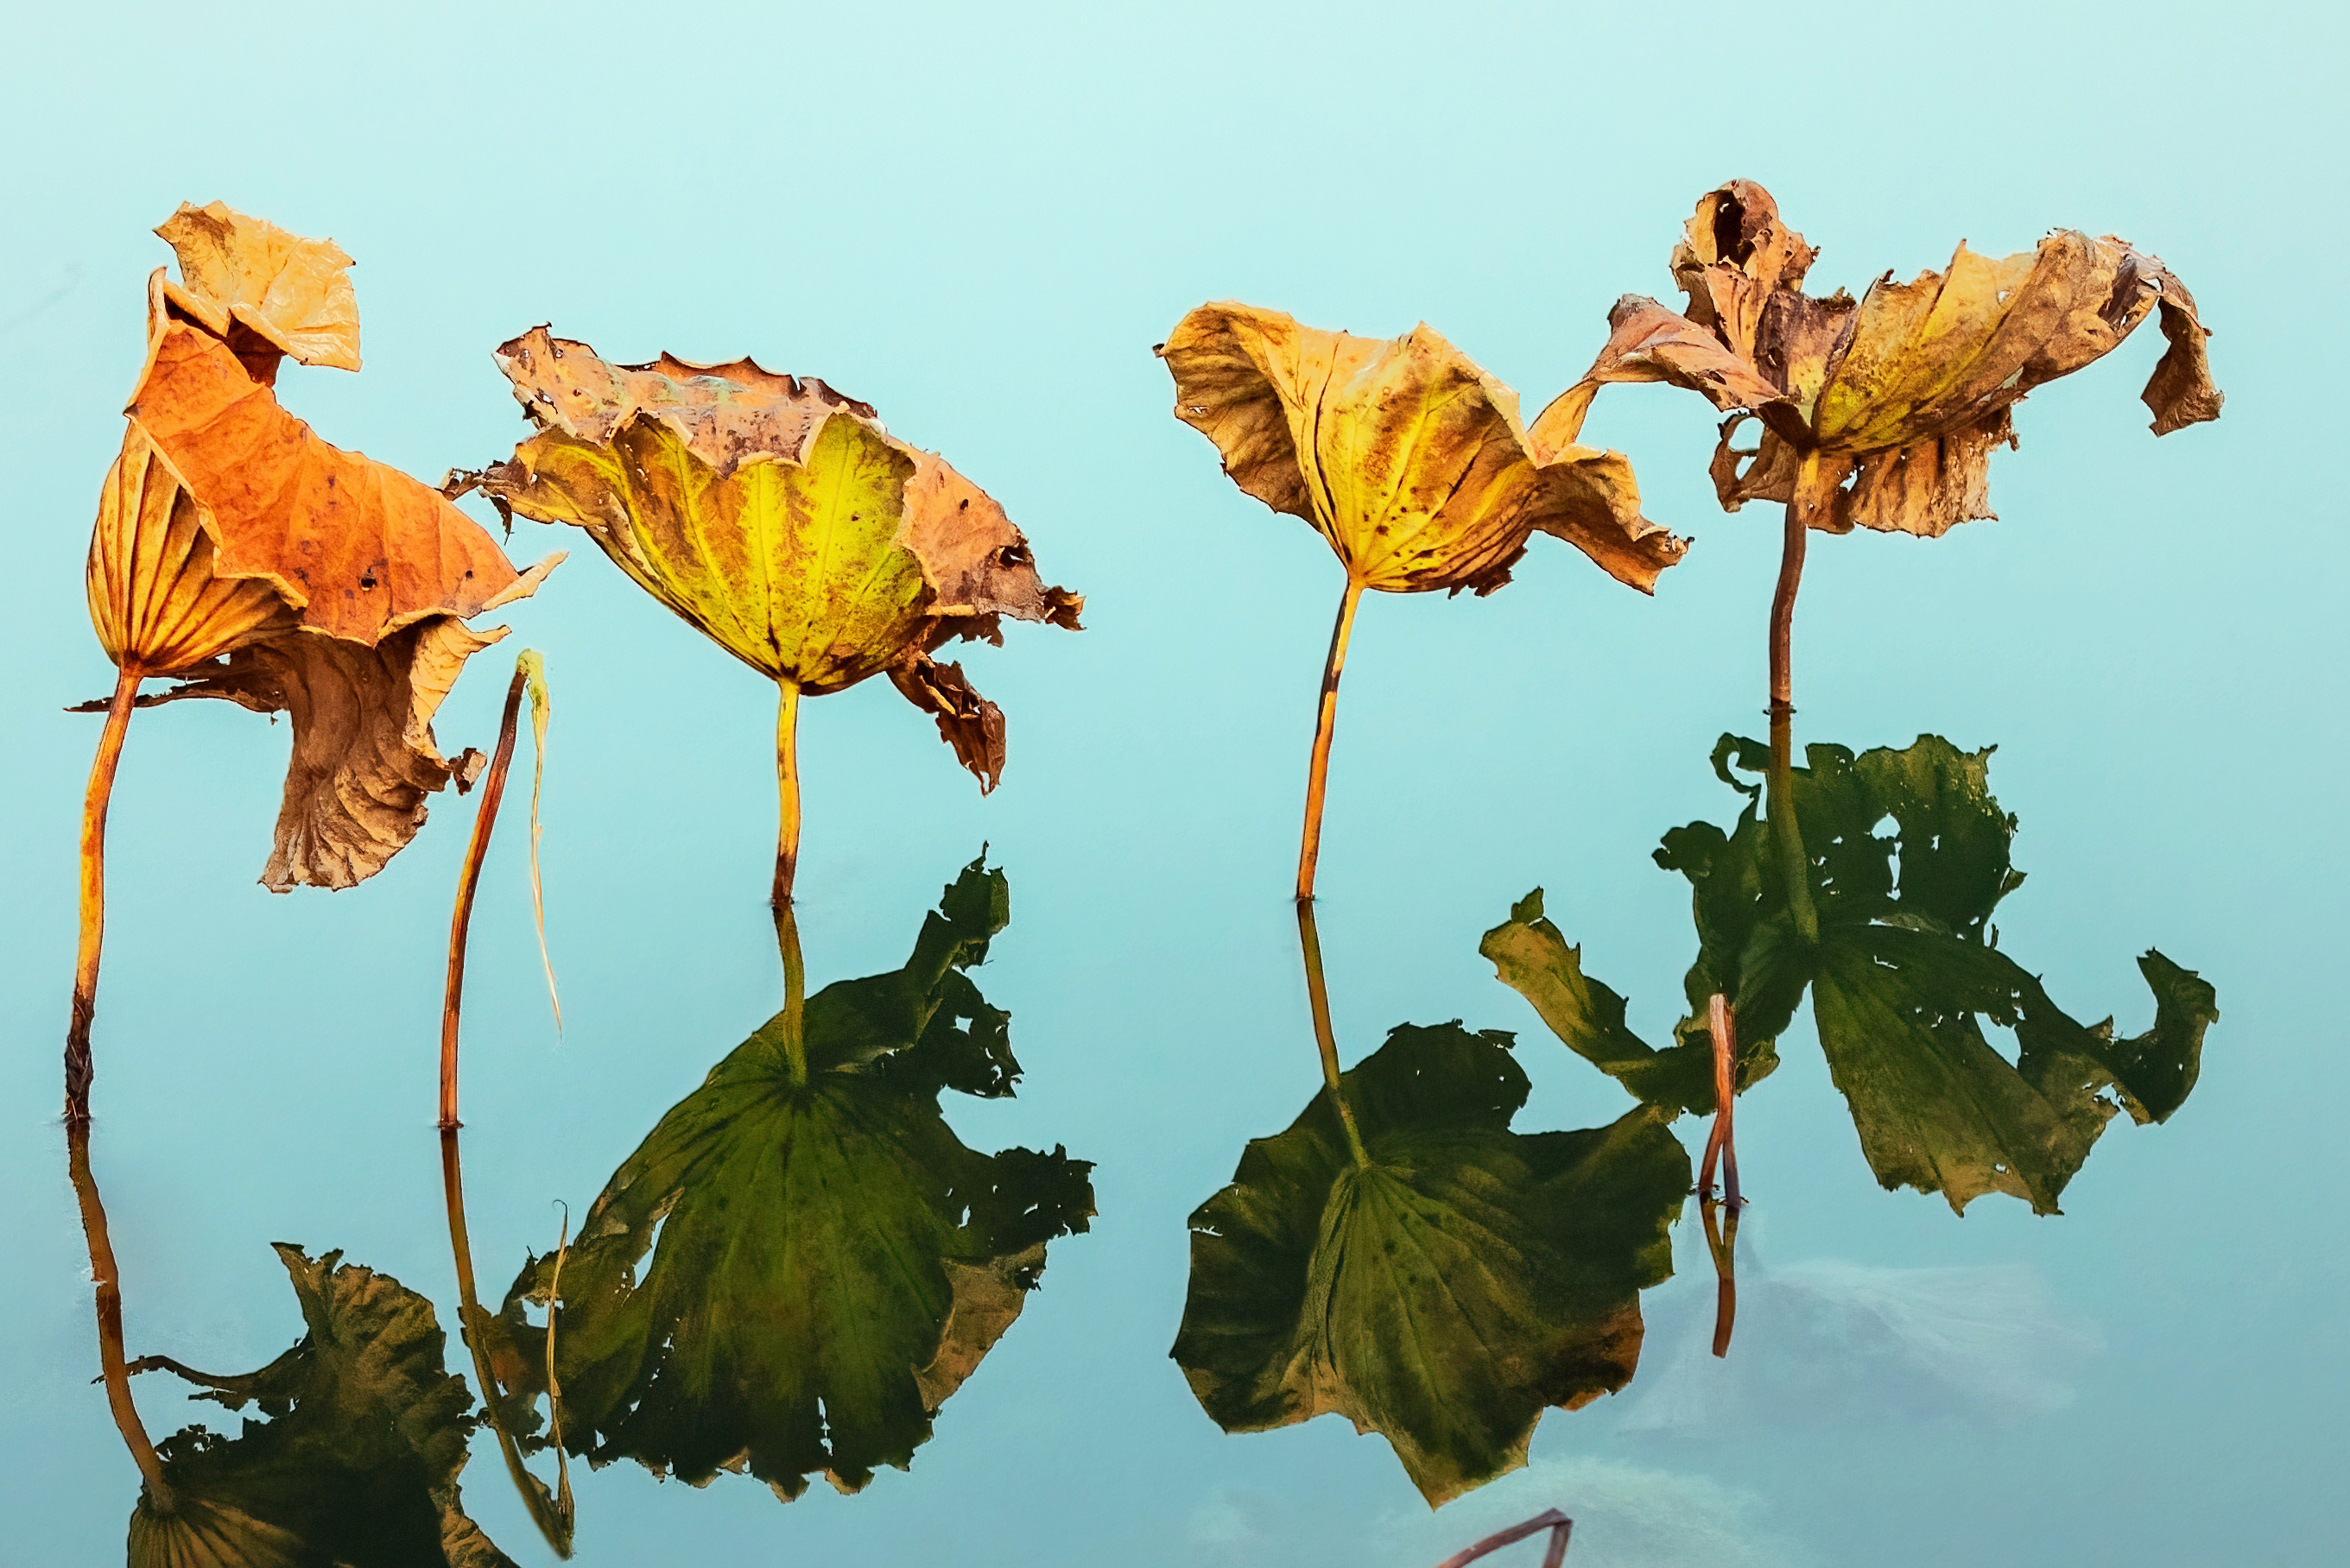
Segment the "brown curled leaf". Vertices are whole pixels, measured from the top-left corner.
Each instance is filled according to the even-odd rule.
[[[218,669],[154,696],[152,703],[198,697],[225,698],[255,711],[291,715],[293,744],[274,849],[261,880],[275,892],[299,885],[345,888],[370,877],[412,839],[426,817],[424,797],[453,780],[469,788],[484,760],[470,749],[452,761],[441,755],[431,722],[469,658],[505,637],[507,627],[476,632],[452,616],[419,622],[369,647],[316,634],[300,634],[238,649]]]
[[[1005,759],[1005,723],[1001,710],[970,685],[958,663],[934,661],[926,651],[911,650],[888,672],[893,684],[914,706],[934,716],[942,738],[951,745],[961,763],[979,780],[983,795],[999,784]]]
[[[1783,222],[1767,191],[1736,181],[1703,196],[1672,257],[1672,273],[1689,299],[1685,317],[1638,324],[1638,338],[1674,346],[1694,332],[1741,361],[1775,393],[1746,403],[1768,430],[1755,450],[1732,448],[1728,425],[1711,467],[1718,495],[1729,510],[1750,499],[1786,500],[1802,457],[1815,453],[1846,483],[1810,514],[1811,526],[1835,532],[1858,526],[1933,536],[1967,519],[1991,517],[1987,481],[1990,451],[2013,440],[2011,409],[2034,388],[2111,353],[2147,316],[2158,314],[2168,346],[2143,394],[2159,435],[2219,415],[2222,398],[2210,378],[2203,328],[2192,296],[2160,262],[2119,239],[2059,230],[2031,251],[1989,259],[1960,244],[1949,266],[1904,284],[1881,276],[1860,299],[1804,295],[1800,285],[1816,253]],[[1609,349],[1641,374],[1694,387],[1724,409],[1726,384],[1611,339]]]

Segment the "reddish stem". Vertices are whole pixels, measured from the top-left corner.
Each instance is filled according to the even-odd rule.
[[[483,793],[460,877],[450,936],[441,1047],[439,1126],[448,1130],[458,1127],[458,1057],[460,1022],[469,926],[484,861],[501,801],[515,742],[520,704],[527,683],[526,671],[518,669],[513,678],[504,708],[498,742],[483,785]]]
[[[1734,1147],[1733,1113],[1736,1092],[1734,1015],[1725,994],[1715,992],[1709,1002],[1709,1030],[1713,1046],[1714,1085],[1718,1106],[1701,1166],[1698,1192],[1707,1241],[1717,1272],[1717,1317],[1712,1349],[1717,1357],[1726,1356],[1735,1315],[1734,1238],[1738,1216],[1742,1207]],[[1718,1161],[1723,1179],[1723,1199],[1718,1206],[1713,1193]],[[1716,1208],[1727,1208],[1727,1223],[1717,1228]]]
[[[1461,1568],[1479,1558],[1548,1529],[1553,1535],[1543,1560],[1542,1568],[1559,1568],[1566,1553],[1573,1521],[1561,1511],[1555,1508],[1521,1523],[1494,1533],[1438,1564],[1436,1568]]]

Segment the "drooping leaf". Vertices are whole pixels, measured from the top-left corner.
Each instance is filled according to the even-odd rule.
[[[1213,441],[1234,483],[1271,508],[1308,521],[1332,546],[1356,584],[1387,592],[1499,588],[1536,530],[1574,544],[1617,579],[1645,591],[1686,552],[1686,542],[1641,516],[1637,482],[1625,457],[1573,445],[1573,430],[1554,442],[1528,434],[1514,395],[1425,325],[1393,341],[1305,328],[1287,315],[1225,302],[1191,310],[1158,349],[1177,383],[1176,415]]]
[[[344,254],[329,242],[307,241],[218,205],[183,208],[158,231],[178,253],[183,281],[151,278],[148,358],[128,408],[123,447],[102,488],[86,577],[93,624],[108,654],[126,674],[191,678],[158,699],[219,695],[263,711],[292,712],[295,756],[265,883],[345,888],[378,870],[424,820],[423,796],[471,774],[439,753],[430,722],[465,659],[504,634],[469,631],[463,621],[534,591],[559,556],[519,575],[484,530],[425,485],[385,465],[329,445],[277,403],[273,389],[281,358],[357,369],[359,327]]]
[[[2169,345],[2143,391],[2158,435],[2219,417],[2223,398],[2210,379],[2204,328],[2190,292],[2156,259],[2120,239],[2059,230],[2032,251],[1992,260],[1959,246],[1949,267],[1902,285],[1882,276],[1859,299],[1801,292],[1815,251],[1783,222],[1767,191],[1739,180],[1703,196],[1672,256],[1672,274],[1688,298],[1685,317],[1648,299],[1626,296],[1610,317],[1612,337],[1584,380],[1535,422],[1573,430],[1594,386],[1613,379],[1665,379],[1703,393],[1720,408],[1747,410],[1764,428],[1754,448],[1733,445],[1744,412],[1725,423],[1712,467],[1721,503],[1732,511],[1750,499],[1800,504],[1812,528],[1843,533],[1856,526],[1934,536],[1969,519],[1991,517],[1987,468],[1992,450],[2013,441],[2011,409],[2034,388],[2103,358],[2152,315]],[[1816,458],[1815,492],[1798,497],[1799,458]]]
[[[1503,1034],[1451,1025],[1397,1028],[1383,1046],[1339,1080],[1367,1158],[1357,1161],[1326,1088],[1284,1134],[1251,1141],[1231,1184],[1193,1213],[1190,1294],[1173,1354],[1207,1413],[1228,1431],[1268,1430],[1333,1411],[1386,1437],[1431,1506],[1523,1464],[1533,1429],[1545,1407],[1577,1407],[1631,1379],[1642,1340],[1638,1293],[1671,1273],[1668,1228],[1690,1184],[1690,1160],[1654,1111],[1638,1108],[1607,1128],[1530,1135],[1508,1130],[1530,1089]]]
[[[1956,1210],[1984,1192],[2009,1192],[2049,1214],[2116,1108],[2141,1123],[2166,1119],[2192,1090],[2206,1030],[2218,1016],[2212,987],[2151,950],[2138,961],[2158,1004],[2149,1032],[2116,1041],[2111,1021],[2084,1026],[2054,1003],[2038,979],[1995,945],[1994,907],[2023,880],[2008,857],[2015,823],[1988,792],[1988,751],[1966,753],[1937,736],[1856,755],[1843,747],[1813,744],[1792,779],[1819,935],[1815,945],[1798,937],[1759,801],[1762,786],[1739,780],[1769,766],[1762,744],[1726,735],[1714,753],[1716,772],[1749,798],[1731,831],[1701,822],[1669,832],[1656,859],[1690,880],[1700,951],[1685,981],[1690,1012],[1675,1031],[1683,1051],[1705,1037],[1709,998],[1726,995],[1736,1016],[1742,1082],[1752,1082],[1809,989],[1821,1044],[1872,1169],[1883,1185],[1941,1192]],[[1564,938],[1544,938],[1521,908],[1512,926],[1496,929],[1489,955],[1571,1045],[1641,1093],[1674,1051],[1642,1056],[1621,1026],[1621,1001],[1598,986],[1578,1003],[1579,966],[1561,973]],[[2013,1029],[2021,1050],[2012,1062],[1991,1045],[1985,1024]]]
[[[886,670],[914,702],[935,714],[963,763],[989,787],[1003,769],[1002,715],[931,652],[951,637],[999,640],[1003,617],[1076,628],[1083,597],[1042,583],[1024,538],[994,501],[939,458],[889,436],[873,410],[818,381],[770,373],[748,359],[703,367],[667,358],[637,367],[606,363],[585,345],[554,337],[542,327],[500,347],[497,359],[538,434],[518,447],[513,459],[470,477],[499,505],[537,521],[578,525],[638,585],[742,661],[810,695],[832,693]]]
[[[565,1444],[598,1463],[626,1457],[701,1485],[723,1469],[748,1469],[788,1501],[817,1473],[853,1492],[881,1465],[909,1466],[938,1411],[1014,1319],[1043,1271],[1049,1240],[1085,1230],[1094,1210],[1087,1162],[1015,1147],[990,1157],[966,1148],[939,1113],[941,1087],[1005,1096],[1018,1075],[1000,1011],[987,1006],[966,974],[1009,917],[1003,877],[974,862],[949,888],[900,971],[827,987],[805,1004],[804,1074],[794,1072],[787,1015],[779,1015],[719,1064],[703,1085],[667,1113],[589,1210],[555,1278],[554,1259],[533,1260],[510,1291],[504,1320],[510,1334],[523,1334],[524,1303],[554,1296],[556,1370]],[[544,1393],[544,1370],[515,1355],[517,1387]]]
[[[298,1246],[277,1245],[307,1325],[304,1339],[265,1368],[239,1376],[209,1376],[158,1356],[133,1365],[133,1371],[166,1369],[204,1387],[201,1395],[235,1411],[252,1404],[265,1419],[246,1418],[235,1436],[191,1425],[157,1446],[172,1496],[168,1508],[143,1492],[130,1525],[129,1563],[141,1568],[513,1568],[463,1510],[457,1477],[466,1462],[473,1399],[463,1378],[443,1371],[444,1337],[430,1303],[386,1275],[341,1262],[338,1251],[312,1260]]]

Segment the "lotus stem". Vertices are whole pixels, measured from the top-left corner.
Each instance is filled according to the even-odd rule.
[[[1715,1358],[1726,1358],[1734,1324],[1736,1305],[1736,1288],[1734,1275],[1735,1237],[1739,1216],[1739,1209],[1701,1198],[1700,1207],[1705,1239],[1717,1272],[1717,1316],[1711,1349]]]
[[[1311,898],[1300,898],[1296,906],[1310,1007],[1325,1083],[1343,1127],[1356,1166],[1367,1168],[1370,1163],[1350,1106],[1345,1098],[1327,996],[1317,929]]]
[[[1306,803],[1295,897],[1303,901],[1313,898],[1324,806],[1327,764],[1332,741],[1337,694],[1352,624],[1363,587],[1349,576],[1338,611],[1320,689],[1315,731],[1310,756]]]
[[[1734,1238],[1737,1217],[1742,1207],[1735,1159],[1732,1117],[1736,1091],[1734,1018],[1727,997],[1717,992],[1709,1000],[1709,1030],[1713,1047],[1714,1082],[1718,1108],[1703,1158],[1697,1192],[1708,1242],[1717,1272],[1717,1315],[1712,1349],[1717,1357],[1726,1356],[1735,1316]],[[1718,1160],[1723,1177],[1729,1241],[1724,1242],[1716,1224],[1715,1177]]]
[[[774,909],[776,936],[785,974],[784,1043],[791,1086],[803,1088],[808,1081],[805,1038],[805,968],[793,906],[787,901],[777,904]]]
[[[1733,1111],[1736,1090],[1734,1019],[1726,996],[1716,992],[1709,1001],[1709,1031],[1713,1047],[1714,1086],[1718,1106],[1702,1161],[1698,1191],[1702,1199],[1712,1199],[1718,1161],[1724,1178],[1724,1199],[1734,1210],[1742,1205],[1734,1149]]]
[[[130,1371],[125,1356],[119,1273],[104,1210],[88,1163],[88,1121],[86,1116],[68,1121],[69,1174],[78,1199],[93,1274],[102,1377],[113,1418],[141,1475],[150,1509],[156,1513],[172,1512],[175,1496],[164,1477],[161,1462],[140,1419],[130,1388]]]
[[[501,1393],[492,1371],[486,1346],[489,1317],[479,1306],[464,1212],[458,1129],[454,1124],[443,1124],[440,1135],[445,1206],[460,1296],[461,1322],[481,1389],[483,1403],[512,1480],[551,1549],[563,1560],[572,1556],[572,1532],[567,1518],[571,1507],[567,1469],[556,1425],[560,1495],[551,1510],[538,1485],[524,1465],[516,1443],[496,1411]],[[552,1350],[555,1303],[550,1299],[548,1366],[550,1417],[555,1403]]]
[[[801,827],[801,803],[796,753],[796,721],[801,694],[800,687],[790,681],[778,681],[780,692],[776,730],[776,759],[779,812],[777,850],[771,903],[779,913],[788,908],[792,898]]]
[[[126,660],[121,666],[95,754],[86,794],[79,847],[79,905],[77,962],[64,1057],[66,1087],[65,1116],[69,1126],[85,1125],[89,1118],[89,1095],[94,1068],[90,1041],[103,940],[105,913],[105,836],[109,806],[122,747],[142,674],[136,663]]]
[[[1534,1518],[1487,1537],[1437,1565],[1437,1568],[1466,1568],[1467,1563],[1547,1529],[1553,1534],[1542,1562],[1542,1568],[1560,1568],[1567,1550],[1573,1521],[1561,1511],[1553,1508]]]
[[[1792,776],[1792,633],[1794,609],[1804,558],[1810,513],[1821,462],[1816,452],[1803,456],[1792,498],[1785,507],[1781,566],[1773,595],[1770,628],[1770,725],[1771,765],[1767,813],[1778,846],[1788,902],[1800,936],[1807,942],[1817,941],[1817,920],[1809,888],[1808,864],[1794,805]]]
[[[441,1044],[439,1127],[451,1130],[458,1127],[458,1057],[461,1009],[470,920],[488,844],[494,829],[515,743],[519,709],[528,681],[527,670],[517,667],[505,699],[498,741],[483,784],[483,792],[460,877],[451,927]]]

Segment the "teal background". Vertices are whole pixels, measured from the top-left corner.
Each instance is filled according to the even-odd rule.
[[[938,741],[883,681],[807,706],[802,878],[811,981],[897,963],[941,885],[984,843],[1008,870],[1014,921],[977,978],[1014,1015],[1020,1098],[949,1114],[976,1147],[1061,1142],[1099,1163],[1093,1234],[1055,1244],[1044,1286],[910,1471],[780,1507],[762,1486],[659,1484],[632,1466],[576,1473],[581,1563],[1421,1563],[1555,1503],[1578,1517],[1573,1563],[2311,1563],[2337,1560],[2344,1231],[2341,12],[2293,5],[22,7],[0,52],[0,444],[9,605],[0,620],[0,1563],[114,1560],[138,1480],[92,1386],[87,1258],[65,1179],[57,1051],[72,966],[75,822],[109,669],[88,629],[79,572],[98,485],[139,363],[148,232],[182,201],[220,198],[357,257],[367,370],[287,371],[283,400],[331,440],[430,478],[503,454],[525,429],[489,350],[540,320],[615,358],[745,354],[869,400],[989,490],[1029,534],[1047,577],[1088,594],[1087,629],[972,650],[964,667],[1011,725],[1003,788],[983,803]],[[1425,319],[1537,406],[1580,372],[1625,290],[1671,296],[1665,258],[1700,192],[1753,178],[1822,252],[1814,287],[1946,262],[1954,243],[2003,254],[2055,225],[2119,234],[2158,252],[2198,294],[2229,400],[2218,423],[2154,441],[2137,400],[2152,332],[2035,394],[1993,467],[1998,522],[1910,538],[1817,539],[1804,585],[1795,657],[1799,741],[1992,744],[2028,884],[2002,910],[2002,940],[2081,1016],[2145,1027],[2147,946],[2219,988],[2200,1086],[2169,1126],[2115,1128],[2051,1218],[1877,1189],[1803,1023],[1741,1112],[1749,1305],[1726,1366],[1700,1352],[1712,1294],[1684,1226],[1681,1276],[1651,1297],[1648,1360],[1626,1394],[1551,1415],[1529,1469],[1430,1517],[1378,1438],[1339,1422],[1227,1438],[1165,1359],[1183,1300],[1186,1216],[1317,1084],[1287,898],[1315,684],[1340,576],[1322,542],[1221,477],[1211,448],[1172,418],[1152,346],[1191,305],[1232,296],[1303,321],[1391,336]],[[1621,1092],[1561,1050],[1475,952],[1532,885],[1652,1039],[1674,1016],[1691,944],[1684,885],[1648,862],[1659,834],[1733,807],[1704,759],[1717,734],[1758,733],[1776,516],[1720,514],[1704,476],[1711,410],[1660,386],[1601,398],[1586,437],[1635,459],[1650,514],[1699,543],[1651,601],[1541,539],[1486,601],[1372,596],[1345,682],[1323,860],[1322,929],[1343,1054],[1439,1019],[1518,1030],[1537,1092],[1522,1127],[1615,1116]],[[453,1320],[432,1115],[442,946],[470,801],[359,890],[274,898],[254,886],[276,807],[285,730],[215,703],[142,711],[116,794],[106,981],[97,1027],[97,1159],[121,1262],[130,1348],[235,1371],[299,1333],[277,1239],[348,1253],[422,1290]],[[568,1029],[549,1021],[511,816],[490,858],[468,999],[465,1118],[473,1241],[485,1288],[551,1241],[659,1116],[774,1006],[771,688],[664,614],[571,532],[517,525],[513,554],[574,556],[536,599],[512,608],[556,701],[545,819],[548,922]],[[508,1552],[547,1561],[484,1440],[467,1504]],[[504,660],[492,655],[439,725],[446,749],[488,744]],[[142,1385],[158,1433],[213,1409]]]

